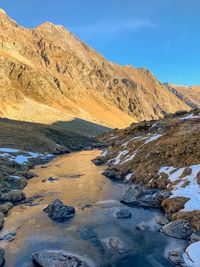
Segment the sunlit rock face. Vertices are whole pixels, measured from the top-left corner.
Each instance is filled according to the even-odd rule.
[[[47,123],[61,120],[65,121],[75,117],[81,118],[108,126],[121,128],[130,125],[130,122],[161,117],[167,112],[174,112],[181,109],[188,109],[189,107],[169,91],[146,69],[139,69],[128,66],[122,67],[108,61],[94,50],[79,40],[75,35],[68,31],[63,27],[47,22],[33,29],[27,29],[20,26],[2,11],[0,13],[0,75],[0,116],[6,116],[10,118],[29,121],[43,122]]]

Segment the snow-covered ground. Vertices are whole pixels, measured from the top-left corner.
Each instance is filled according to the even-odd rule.
[[[101,154],[102,157],[106,157],[108,153],[108,151],[106,150],[102,152],[104,153]]]
[[[161,134],[154,134],[154,135],[147,139],[144,144],[147,144],[148,143],[156,140],[162,136]]]
[[[183,255],[184,260],[188,267],[200,267],[200,241],[192,244],[188,247],[187,247],[186,251]]]
[[[188,166],[192,169],[191,174],[184,177],[180,179],[180,177],[183,172],[185,168],[181,168],[175,171],[174,172],[175,168],[171,166],[169,167],[162,167],[159,172],[160,173],[164,172],[165,173],[169,175],[169,179],[171,183],[177,182],[172,191],[172,196],[169,198],[178,197],[185,197],[191,199],[186,202],[186,203],[183,210],[181,211],[187,211],[200,210],[200,186],[197,182],[197,175],[200,171],[200,164],[196,165]]]
[[[5,148],[0,148],[0,156],[8,158],[10,161],[14,161],[20,164],[24,164],[29,162],[30,159],[36,158],[47,159],[53,156],[52,154],[48,154],[46,153],[44,154],[32,152],[22,151],[17,149]]]
[[[118,165],[118,164],[122,165],[123,164],[134,159],[134,158],[137,154],[140,148],[149,143],[155,141],[163,135],[160,134],[155,134],[151,136],[141,136],[135,137],[126,142],[121,145],[123,147],[127,147],[128,143],[135,140],[144,140],[145,142],[141,145],[134,151],[133,150],[132,154],[127,150],[120,151],[116,157],[108,161],[108,162],[112,162],[114,165]],[[126,156],[123,161],[121,161],[121,157],[124,156]],[[106,150],[102,155],[103,156],[107,155],[107,154]]]
[[[200,114],[197,115],[191,114],[188,115],[181,118],[179,119],[182,120],[187,120],[192,119],[196,119],[200,118]]]
[[[121,156],[126,155],[130,152],[126,150],[122,151],[120,151],[118,155],[116,155],[118,156],[113,159],[113,163],[114,165],[118,165],[119,164],[121,160]]]

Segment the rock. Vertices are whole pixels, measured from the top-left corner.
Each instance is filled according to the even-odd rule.
[[[148,229],[149,229],[149,225],[148,225],[144,222],[142,222],[140,223],[134,227],[139,230],[144,231]]]
[[[55,151],[52,153],[55,155],[69,154],[71,151],[71,149],[70,148],[62,147],[57,147]]]
[[[92,206],[92,204],[86,204],[82,207],[80,208],[83,210],[85,210],[87,208],[91,208]]]
[[[105,244],[105,250],[107,250],[108,249],[121,254],[127,251],[128,249],[124,247],[124,245],[122,241],[118,238],[114,237],[108,237],[110,238],[106,238],[101,241]]]
[[[53,220],[58,220],[62,221],[67,219],[75,215],[75,211],[74,207],[64,205],[59,199],[56,199],[46,207],[43,211],[47,213],[49,217]]]
[[[83,149],[83,146],[81,145],[71,145],[69,148],[70,153],[72,151],[79,151]]]
[[[33,261],[37,264],[42,267],[86,267],[90,267],[90,265],[78,257],[64,251],[54,250],[46,250],[44,251],[32,254],[32,257]]]
[[[167,235],[177,238],[182,239],[187,239],[191,236],[192,232],[192,229],[188,221],[184,220],[177,220],[169,223],[162,227],[162,231]]]
[[[59,180],[58,178],[57,178],[50,177],[47,179],[45,179],[41,182],[45,182],[43,183],[48,182],[52,183]]]
[[[170,214],[174,214],[183,209],[184,209],[185,203],[188,202],[189,198],[183,197],[170,197],[170,198],[163,200],[162,205],[163,208],[166,213]]]
[[[94,229],[94,226],[87,225],[89,226],[85,226],[80,229],[78,229],[78,231],[82,239],[85,240],[89,241],[94,247],[98,249],[101,254],[105,253],[104,252],[104,249],[101,242],[98,237]]]
[[[2,266],[3,265],[5,252],[3,248],[0,248],[0,266]]]
[[[7,214],[9,210],[13,207],[13,204],[11,202],[7,202],[1,205],[0,206],[0,212],[4,213],[2,214]]]
[[[4,215],[1,211],[0,213],[0,230],[3,226],[4,222]]]
[[[182,255],[184,253],[182,253],[178,251],[171,251],[173,252],[169,252],[168,258],[173,264],[178,265],[183,267],[187,267],[187,266],[184,261]]]
[[[7,193],[5,193],[0,196],[0,200],[3,201],[5,201],[15,203],[21,201],[25,199],[25,193],[19,190],[13,190]]]
[[[94,148],[91,146],[87,146],[83,148],[85,149],[83,150],[88,151],[90,151]]]
[[[37,177],[37,175],[31,172],[25,172],[27,173],[23,173],[23,177],[26,179],[30,179],[36,177]]]
[[[95,158],[97,159],[93,159],[92,162],[97,166],[99,166],[103,164],[104,162],[103,158]]]
[[[161,202],[165,199],[169,198],[172,194],[172,193],[165,190],[160,190],[156,195],[156,199],[160,202]]]
[[[116,217],[119,219],[124,219],[131,218],[132,217],[132,213],[128,210],[127,209],[123,209],[121,210],[116,213]]]
[[[199,242],[200,240],[200,233],[192,233],[192,235],[190,237],[190,242],[192,243]]]
[[[103,176],[104,175],[109,178],[114,179],[116,178],[116,171],[114,170],[107,170],[103,172]]]
[[[2,180],[0,180],[0,192],[5,193],[3,192],[8,192],[10,190],[10,186],[9,182]]]
[[[123,197],[121,201],[122,203],[132,205],[139,205],[139,197],[142,195],[143,191],[143,187],[139,185],[133,185],[135,186],[130,186]]]
[[[12,232],[8,233],[2,236],[0,236],[0,240],[9,241],[10,242],[14,240],[16,236],[16,232]]]
[[[160,204],[158,200],[157,201],[153,195],[145,195],[143,196],[139,199],[140,203],[140,206],[155,208],[159,208],[160,206]]]
[[[157,217],[156,215],[155,221],[156,223],[163,226],[164,225],[168,224],[169,222],[169,221],[166,217],[162,215],[158,215]]]
[[[25,178],[20,178],[16,179],[12,179],[11,186],[12,189],[22,190],[27,184],[27,182]]]

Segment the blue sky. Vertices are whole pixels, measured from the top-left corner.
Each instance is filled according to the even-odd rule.
[[[20,24],[26,27],[33,27],[45,21],[50,21],[54,23],[63,25],[78,36],[82,40],[93,47],[108,59],[116,63],[123,65],[131,64],[136,67],[144,67],[148,68],[163,82],[168,81],[176,84],[191,85],[200,84],[200,0],[102,0],[98,1],[94,0],[0,0],[0,7],[4,9],[8,14]]]

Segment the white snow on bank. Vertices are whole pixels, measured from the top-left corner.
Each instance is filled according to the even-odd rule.
[[[21,179],[20,178],[19,176],[11,175],[10,177],[17,180],[17,179]]]
[[[115,161],[113,163],[114,165],[118,165],[119,164],[121,160],[121,156],[126,155],[129,153],[127,150],[123,150],[125,151],[120,151],[116,158],[115,158],[111,161]]]
[[[137,153],[138,149],[136,150],[135,151],[132,155],[128,155],[126,158],[121,164],[123,164],[129,161],[133,160]]]
[[[180,118],[180,120],[187,120],[192,119],[196,119],[200,118],[200,114],[196,115],[192,114],[190,114],[184,117]]]
[[[8,148],[0,148],[0,152],[12,153],[16,153],[21,151],[20,150]]]
[[[147,139],[147,137],[143,137],[139,140],[143,140],[148,139],[143,143],[145,144],[140,145],[133,153],[132,155],[127,155],[125,159],[121,164],[123,164],[134,159],[138,152],[140,148],[144,146],[144,145],[148,143],[156,140],[163,135],[159,134],[156,134],[152,136]]]
[[[136,140],[141,140],[141,141],[146,139],[149,137],[138,136],[136,137],[135,137],[129,140],[125,143],[120,146],[126,147],[127,146],[129,142]]]
[[[108,151],[106,149],[101,155],[102,157],[106,157],[108,153]]]
[[[196,165],[189,166],[192,170],[191,174],[183,178],[179,179],[185,168],[181,168],[170,174],[171,170],[172,171],[176,169],[173,167],[162,167],[159,172],[160,173],[164,172],[170,176],[168,178],[172,183],[178,181],[178,182],[174,187],[172,191],[172,196],[169,198],[178,197],[185,197],[191,199],[186,202],[183,210],[181,211],[187,211],[200,210],[200,186],[197,182],[197,175],[200,171],[200,164]],[[188,185],[184,183],[188,182]]]
[[[186,266],[193,267],[200,267],[200,241],[192,244],[188,247],[187,247],[186,251],[183,255],[183,258],[185,262],[188,265]]]
[[[125,180],[125,181],[129,181],[131,178],[133,174],[131,173],[130,173],[126,175]]]
[[[144,144],[147,144],[148,143],[156,140],[162,136],[161,134],[154,134],[154,135],[147,139]]]
[[[0,153],[0,156],[5,157],[7,157],[10,161],[14,161],[20,164],[24,164],[29,162],[28,161],[32,158],[39,158],[46,159],[53,156],[52,154],[44,154],[32,152],[22,151],[17,149],[5,148],[0,148],[0,152],[4,152],[2,153]],[[15,153],[18,153],[18,155],[15,155]]]

